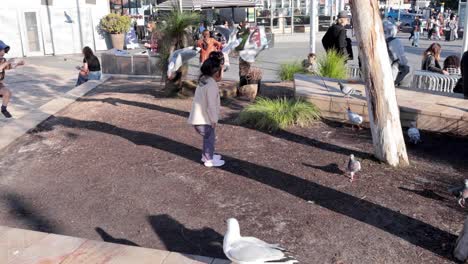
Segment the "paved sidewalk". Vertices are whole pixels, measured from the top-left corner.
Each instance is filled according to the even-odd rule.
[[[110,243],[40,232],[0,226],[0,263],[11,264],[30,264],[34,263],[61,264],[80,264],[84,263],[89,264],[124,264],[128,263],[149,264],[229,264],[230,262],[225,260],[158,250]]]

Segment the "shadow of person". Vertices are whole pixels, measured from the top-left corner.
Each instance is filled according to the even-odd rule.
[[[193,229],[186,228],[183,224],[174,219],[170,216],[166,214],[162,214],[160,215],[151,215],[147,217],[148,221],[159,238],[164,244],[167,250],[176,252],[226,259],[222,248],[223,236],[211,228]]]
[[[102,240],[106,242],[112,243],[125,245],[132,246],[140,247],[139,245],[129,240],[120,238],[115,238],[113,237],[101,228],[100,227],[96,227],[95,230],[101,237]]]
[[[61,233],[60,229],[56,223],[50,219],[44,216],[31,204],[23,197],[19,195],[12,193],[7,193],[2,196],[8,206],[10,215],[12,215],[20,224],[25,226],[29,229],[42,232],[53,233]]]

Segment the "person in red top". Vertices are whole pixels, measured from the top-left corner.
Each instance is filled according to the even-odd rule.
[[[200,55],[200,63],[202,63],[207,59],[208,59],[210,53],[214,51],[218,51],[221,49],[222,45],[221,43],[210,37],[210,33],[208,30],[204,30],[206,31],[203,31],[203,37],[202,39],[198,41],[197,46],[201,48]]]

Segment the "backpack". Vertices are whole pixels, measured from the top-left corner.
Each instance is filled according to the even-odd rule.
[[[391,63],[392,64],[398,61],[399,61],[399,59],[397,55],[397,54],[394,53],[389,47],[389,43],[397,38],[393,37],[390,37],[386,39],[387,49],[387,50]]]

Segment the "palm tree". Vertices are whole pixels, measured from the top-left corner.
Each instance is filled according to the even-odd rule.
[[[168,63],[168,58],[173,51],[186,47],[193,43],[192,32],[192,28],[198,24],[200,20],[200,14],[188,12],[180,12],[178,7],[174,7],[174,9],[167,15],[163,17],[162,22],[163,20],[159,43],[161,59],[161,66],[163,70],[163,77],[166,82],[166,91],[172,95],[180,90],[181,81],[188,71],[188,66],[184,64],[183,69],[178,70],[182,73],[173,80],[167,80],[166,75]]]

